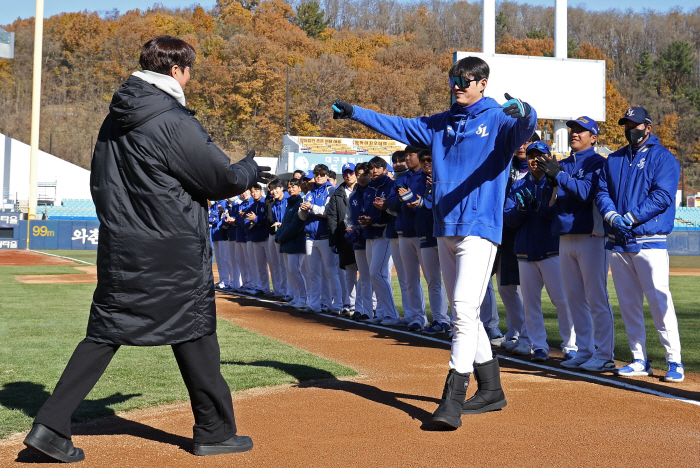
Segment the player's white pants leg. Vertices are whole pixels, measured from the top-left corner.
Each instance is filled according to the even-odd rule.
[[[480,318],[485,328],[489,329],[498,327],[500,322],[495,294],[491,278],[488,282],[488,286],[480,308]]]
[[[492,359],[491,343],[480,319],[480,307],[489,282],[497,248],[496,244],[488,240],[474,236],[438,237],[440,263],[448,297],[452,297],[454,334],[449,367],[460,373],[472,373],[474,363],[482,363]]]
[[[328,239],[322,239],[318,240],[306,239],[306,247],[307,257],[306,261],[308,265],[310,286],[308,291],[310,308],[315,312],[320,312],[321,308],[321,300],[322,282],[325,280],[330,286],[328,294],[328,303],[336,310],[342,310],[342,301],[340,295],[340,285],[337,273],[337,256],[332,253],[328,243]]]
[[[442,277],[439,259],[438,246],[433,247],[427,247],[420,249],[421,266],[428,288],[428,294],[433,320],[437,320],[443,323],[450,323],[450,319],[447,314],[448,310],[448,305],[447,296],[442,281]]]
[[[318,250],[321,254],[325,271],[325,275],[324,282],[327,286],[323,289],[324,297],[328,297],[327,303],[332,310],[336,312],[341,312],[343,305],[343,300],[341,283],[341,279],[338,273],[339,269],[339,256],[333,253],[329,244],[329,239],[316,241],[318,244]],[[326,296],[326,290],[329,294]],[[342,281],[344,284],[344,277]]]
[[[224,259],[227,248],[228,241],[214,241],[212,243],[214,255],[218,270],[219,280],[217,283],[223,283],[228,286],[229,275],[227,266]]]
[[[251,279],[252,289],[261,289],[259,273],[257,270],[257,261],[252,241],[249,241],[244,244],[245,246],[247,265],[248,266],[250,279]]]
[[[229,284],[232,288],[237,289],[241,287],[241,274],[238,261],[237,263],[236,241],[227,241],[227,245],[226,254],[228,260],[227,265],[229,273]]]
[[[250,268],[252,265],[249,261],[248,254],[248,250],[246,246],[247,242],[235,242],[236,259],[241,273],[242,281],[242,287],[247,289],[253,287],[252,278],[250,272]]]
[[[225,284],[231,287],[236,287],[233,272],[233,268],[232,255],[235,255],[235,246],[231,245],[230,241],[225,241],[225,245],[222,245],[223,262],[225,266],[227,274],[227,279],[225,280]],[[233,254],[230,252],[233,251]]]
[[[403,269],[406,281],[406,298],[401,300],[410,308],[410,314],[408,310],[404,309],[404,317],[410,317],[410,323],[418,323],[422,328],[428,325],[425,309],[425,295],[421,281],[421,266],[422,262],[421,257],[420,241],[418,237],[399,237],[399,247]]]
[[[540,270],[544,281],[544,285],[552,303],[555,307],[557,312],[558,324],[559,332],[562,339],[561,348],[563,352],[573,351],[577,351],[575,329],[568,302],[562,281],[560,265],[558,256],[539,262]]]
[[[303,254],[287,254],[283,254],[287,272],[288,284],[292,291],[293,297],[293,301],[301,306],[307,304],[307,292],[306,282],[302,270],[302,265],[305,255]]]
[[[661,342],[666,350],[666,361],[681,363],[681,345],[679,335],[677,318],[669,286],[669,262],[667,249],[643,249],[639,252],[630,253],[611,252],[611,269],[620,307],[620,311],[627,334],[630,347],[634,359],[646,359],[646,332],[643,311],[643,299],[645,295]]]
[[[594,236],[587,234],[568,234],[560,237],[560,266],[562,279],[573,321],[578,349],[576,357],[589,358],[593,357],[605,360],[612,360],[614,355],[614,332],[612,308],[609,303],[607,288],[607,276],[609,261],[609,251],[604,249],[606,238],[602,236]]]
[[[364,249],[354,251],[359,275],[357,290],[357,297],[355,305],[355,311],[372,316],[374,308],[373,299],[373,292],[372,288],[369,263],[367,257],[367,251]]]
[[[385,237],[377,239],[371,239],[367,240],[366,247],[367,258],[369,265],[370,276],[372,283],[372,288],[377,297],[377,316],[382,319],[389,318],[399,319],[399,316],[395,306],[388,268],[388,263],[391,256],[390,240]]]
[[[404,317],[410,317],[411,307],[408,300],[407,287],[407,282],[401,255],[399,243],[399,238],[390,239],[391,261],[393,262],[393,266],[396,271],[401,293],[401,302],[404,314]],[[389,271],[389,277],[391,280],[392,274],[391,268]]]
[[[273,286],[275,294],[286,295],[286,276],[283,271],[283,258],[280,257],[279,252],[279,245],[274,241],[274,236],[270,236],[267,241],[266,253],[270,269],[270,275],[272,279]]]
[[[501,285],[501,266],[499,262],[496,273],[497,284],[497,288],[503,302],[506,313],[506,321],[508,329],[505,335],[506,341],[514,338],[520,340],[520,336],[524,334],[523,338],[527,341],[527,331],[525,325],[521,291],[519,285]]]
[[[346,275],[346,269],[341,269],[338,265],[337,272],[341,288],[341,302],[343,307],[347,306],[350,302]],[[339,257],[337,254],[336,258],[339,262]]]
[[[266,251],[267,241],[261,241],[259,242],[249,242],[255,258],[254,271],[257,275],[257,285],[256,289],[261,290],[265,293],[270,293],[270,284],[268,272],[268,260]]]
[[[347,295],[347,302],[344,301],[344,305],[348,307],[351,310],[355,310],[355,306],[357,301],[357,291],[358,283],[357,279],[358,273],[358,268],[357,263],[353,263],[345,266],[345,280]]]

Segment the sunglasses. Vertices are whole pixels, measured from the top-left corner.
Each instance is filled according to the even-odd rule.
[[[480,80],[474,79],[468,79],[461,77],[449,77],[449,80],[450,88],[454,88],[455,85],[460,88],[469,88],[471,82],[476,82]]]
[[[325,172],[315,172],[314,175],[314,177],[326,177],[327,175],[327,173]]]
[[[353,171],[347,171],[343,173],[343,177],[350,176],[352,176],[356,173]]]
[[[422,158],[420,161],[421,165],[423,163],[432,163],[432,158]]]

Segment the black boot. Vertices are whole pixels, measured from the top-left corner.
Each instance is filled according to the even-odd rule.
[[[217,443],[194,443],[194,455],[203,456],[225,454],[245,452],[251,450],[253,447],[253,442],[251,438],[247,436],[236,436],[236,435],[225,441]]]
[[[79,462],[85,459],[83,450],[73,446],[71,439],[62,436],[42,424],[34,424],[31,430],[24,441],[25,445],[56,460],[67,463]]]
[[[444,388],[440,405],[434,413],[431,422],[434,424],[446,426],[456,429],[461,426],[461,418],[462,406],[464,402],[469,381],[470,373],[462,374],[457,372],[451,368],[447,377]]]
[[[499,410],[505,407],[507,403],[504,393],[501,387],[499,366],[497,356],[493,359],[486,362],[474,365],[474,374],[478,386],[477,393],[463,404],[462,410],[462,414],[479,414],[491,411]]]

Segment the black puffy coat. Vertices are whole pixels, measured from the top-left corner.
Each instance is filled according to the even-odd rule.
[[[193,340],[212,333],[217,329],[207,207],[207,200],[220,200],[243,192],[254,184],[258,174],[257,164],[250,157],[232,166],[229,158],[213,143],[192,112],[166,93],[132,75],[114,95],[109,114],[102,124],[93,156],[91,171],[91,191],[100,223],[97,263],[98,282],[93,298],[87,332],[87,338],[100,342],[141,346],[173,344]]]
[[[345,269],[345,266],[356,263],[353,246],[346,241],[344,237],[346,228],[345,219],[347,209],[348,197],[345,190],[347,183],[343,181],[336,189],[332,195],[328,207],[327,215],[329,234],[329,245],[332,247],[337,247],[340,268]]]

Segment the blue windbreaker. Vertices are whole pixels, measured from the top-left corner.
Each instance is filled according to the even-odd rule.
[[[433,165],[434,219],[434,236],[479,236],[500,244],[503,221],[502,211],[505,198],[507,174],[512,156],[516,149],[531,137],[537,125],[537,117],[534,108],[527,118],[512,118],[504,113],[500,104],[491,98],[483,98],[470,106],[464,107],[454,103],[449,111],[426,117],[408,119],[396,116],[388,116],[355,106],[352,119],[357,121],[389,137],[418,148],[426,148],[432,151]]]
[[[299,210],[299,217],[305,221],[305,229],[306,237],[313,240],[326,239],[329,237],[326,209],[334,188],[328,180],[325,184],[319,186],[315,184],[307,194],[303,196],[304,201],[312,203],[312,208],[306,212]]]
[[[265,204],[265,197],[261,195],[261,198],[256,201],[250,197],[253,201],[245,211],[245,214],[252,213],[256,215],[256,217],[252,222],[244,217],[244,224],[248,232],[248,240],[254,242],[260,242],[267,241],[269,234],[267,222],[267,212]]]
[[[364,193],[367,187],[361,187],[357,182],[353,191],[348,198],[348,208],[346,212],[346,226],[362,231],[363,227],[359,223],[359,216],[364,214],[363,208],[364,204]],[[353,245],[353,250],[365,250],[366,246],[366,240],[364,235],[359,243],[361,245]]]
[[[365,226],[363,230],[363,236],[367,239],[377,239],[385,236],[385,231],[392,217],[386,210],[382,211],[375,207],[373,203],[376,197],[387,198],[393,187],[393,180],[386,175],[373,179],[366,188],[363,195],[363,206],[365,211],[365,215],[370,217],[372,222],[371,225]],[[390,237],[387,233],[386,237]]]
[[[288,254],[306,254],[306,245],[305,225],[304,221],[298,216],[299,206],[303,201],[302,195],[297,195],[285,198],[287,205],[282,220],[282,225],[275,235],[276,242],[280,243],[280,252]]]
[[[238,213],[241,211],[246,212],[254,201],[252,197],[245,200],[240,199],[238,202],[233,204],[231,208],[232,215],[231,216],[235,218],[235,224],[236,230],[235,241],[244,243],[248,241],[248,235],[249,231],[245,225],[245,219]]]
[[[519,211],[516,195],[521,190],[528,189],[537,200],[541,200],[541,194],[547,190],[547,182],[544,176],[537,182],[532,174],[528,173],[525,177],[515,182],[512,187],[506,200],[504,211],[505,222],[511,228],[516,230],[514,246],[514,252],[519,260],[532,261],[540,261],[558,255],[559,251],[559,236],[552,233],[552,222],[555,212],[555,207],[545,202],[540,202],[540,208],[536,210],[528,206],[526,211]]]
[[[221,217],[218,210],[219,203],[215,203],[210,206],[209,211],[209,218],[211,241],[216,242],[225,240],[223,236],[224,236]]]
[[[282,200],[276,200],[272,203],[271,210],[272,212],[268,214],[268,219],[271,225],[272,224],[283,221],[288,203],[289,197],[286,191],[285,196]]]
[[[593,234],[602,236],[604,233],[601,218],[595,206],[594,201],[599,181],[599,174],[605,161],[603,157],[595,152],[594,147],[574,154],[559,162],[562,170],[555,178],[559,187],[557,192],[556,209],[556,217],[552,224],[552,233],[556,235],[575,234]],[[549,203],[553,189],[551,187],[544,194],[541,200],[542,204]]]
[[[410,170],[397,177],[394,183],[394,186],[387,198],[387,209],[396,214],[395,229],[400,237],[417,237],[415,226],[415,220],[416,210],[407,207],[406,204],[398,193],[398,185],[402,185],[410,189],[414,195],[423,195],[417,191],[422,175],[422,169],[417,170],[419,171],[414,172]]]
[[[673,230],[675,215],[675,198],[680,176],[680,165],[673,154],[661,145],[656,135],[651,135],[644,144],[634,151],[628,145],[609,155],[601,173],[598,191],[596,195],[596,205],[604,219],[612,210],[624,216],[629,211],[637,221],[633,225],[633,232],[636,238],[636,243],[629,243],[625,246],[615,245],[614,236],[607,222],[604,227],[610,239],[605,247],[613,251],[634,252],[650,248],[667,249],[667,235]]]
[[[415,224],[416,234],[420,239],[420,248],[437,247],[437,239],[433,236],[434,222],[433,216],[432,203],[426,199],[427,187],[427,175],[422,173],[417,185],[415,194],[421,197],[418,207],[415,210],[415,215],[414,220]]]

